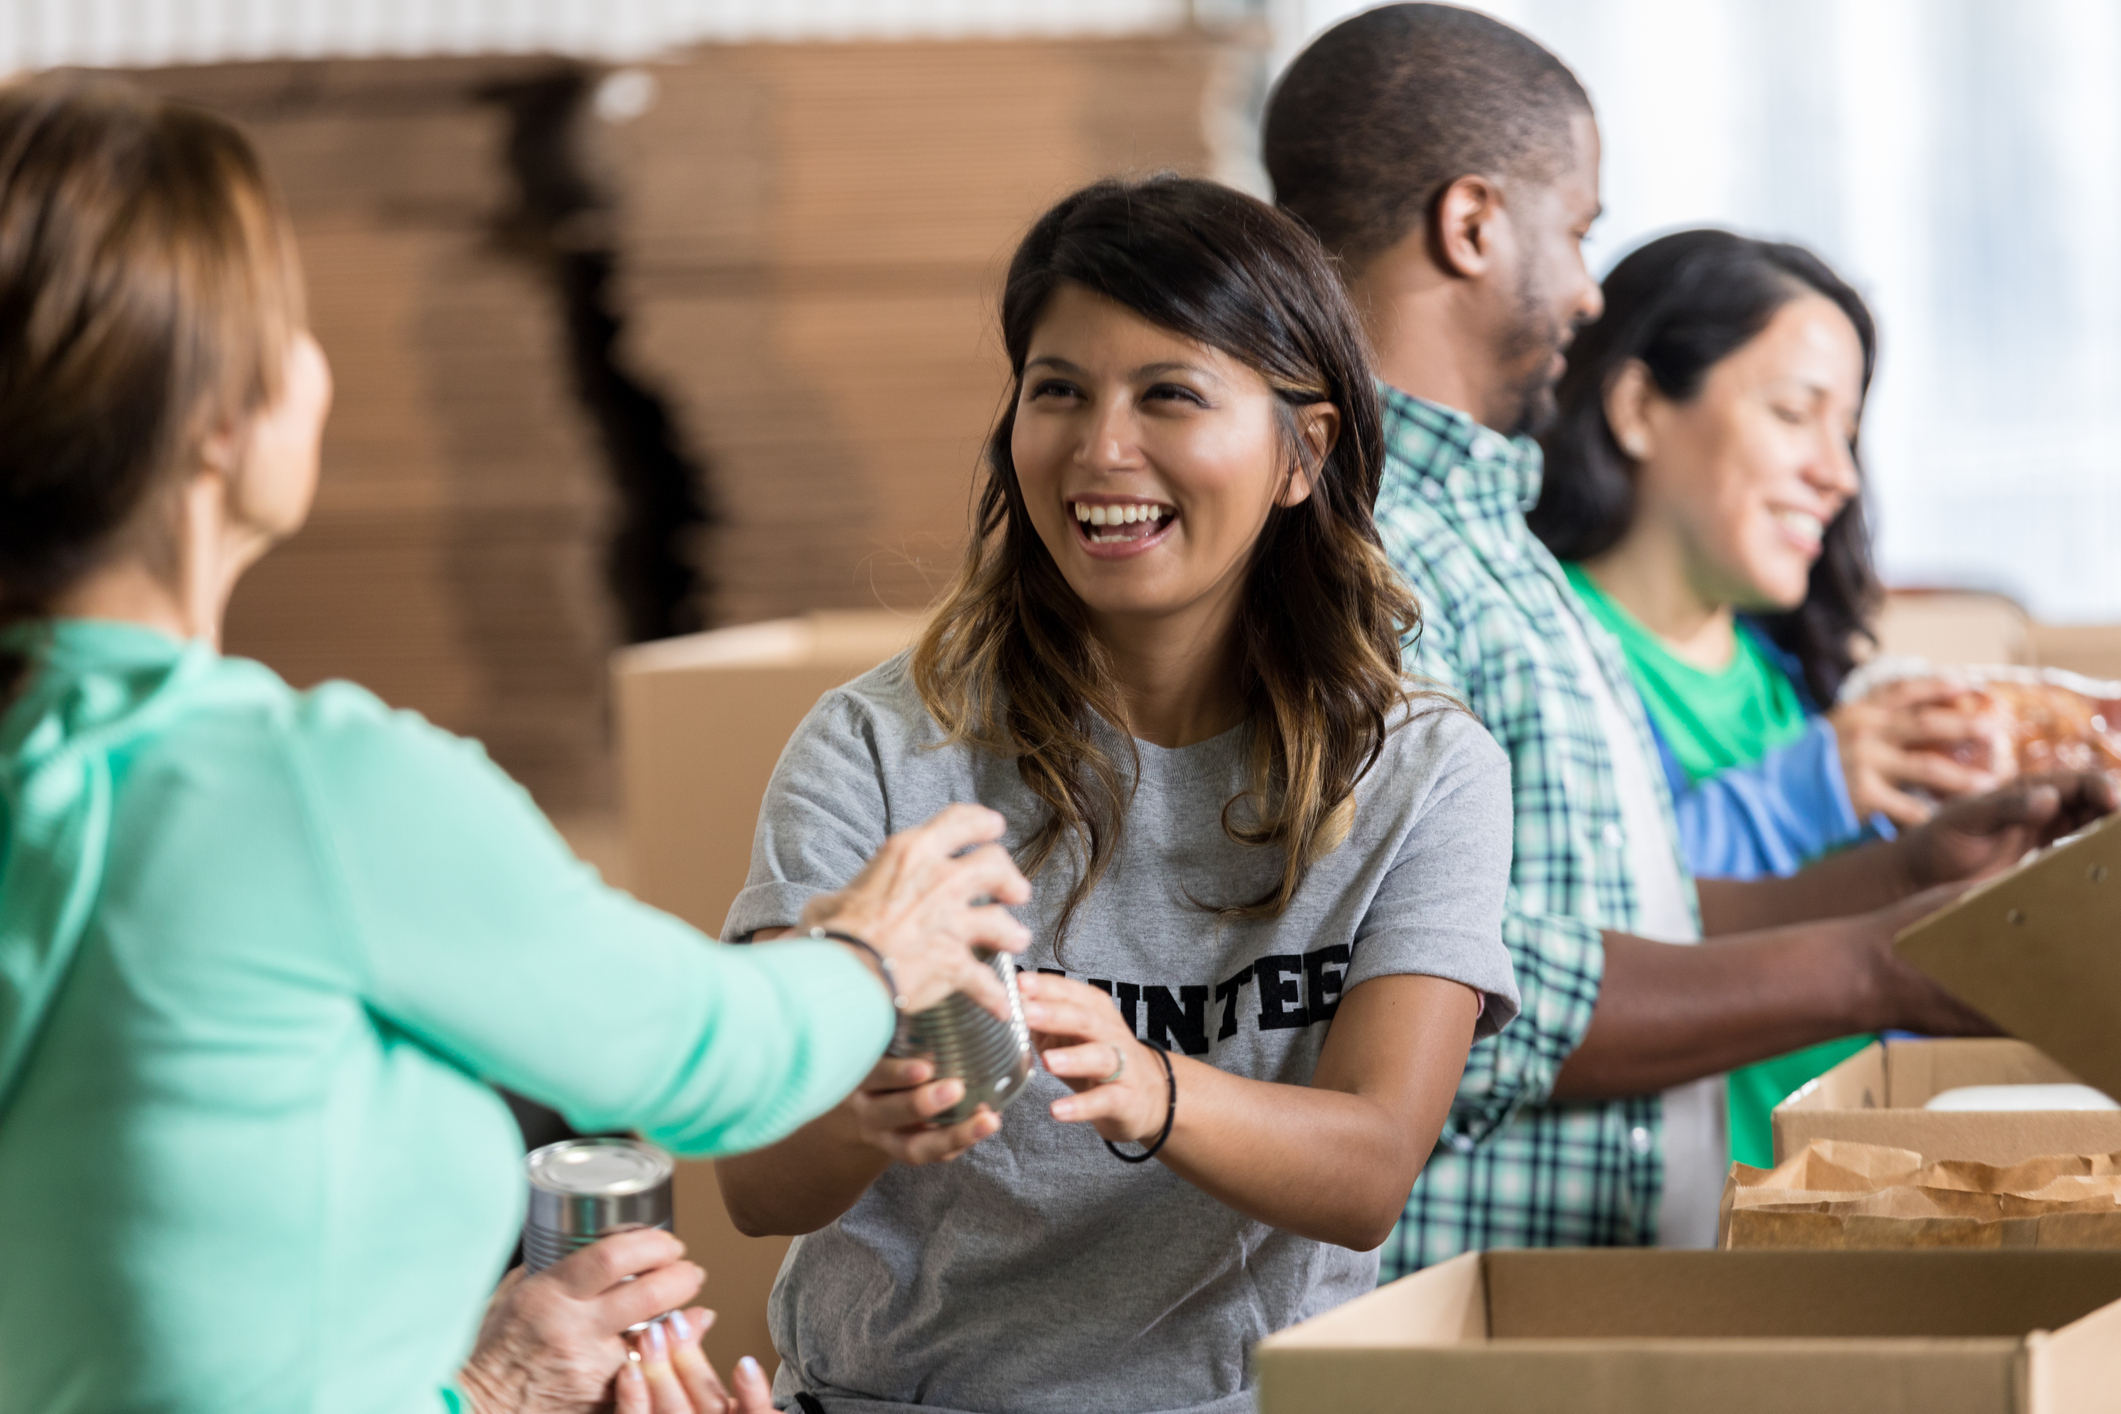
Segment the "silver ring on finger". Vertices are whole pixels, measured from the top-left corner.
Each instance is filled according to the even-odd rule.
[[[1116,1064],[1114,1068],[1109,1074],[1098,1081],[1099,1085],[1111,1084],[1117,1081],[1124,1075],[1126,1068],[1126,1056],[1115,1044],[1112,1048],[1116,1059]]]

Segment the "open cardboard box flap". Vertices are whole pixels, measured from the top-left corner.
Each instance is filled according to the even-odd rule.
[[[1901,933],[1895,947],[1900,956],[2011,1034],[2034,1044],[2077,1077],[2111,1096],[2121,1097],[2121,895],[2121,816],[2109,817]]]
[[[1690,1252],[1643,1250],[1532,1250],[1469,1254],[1404,1279],[1261,1342],[1255,1352],[1262,1414],[1344,1414],[1348,1411],[1510,1410],[1515,1414],[1665,1414],[1713,1409],[1720,1414],[1870,1414],[1892,1409],[1937,1414],[2043,1414],[2112,1406],[2121,1381],[2121,1252]]]
[[[1874,1044],[1811,1082],[1771,1112],[1776,1160],[1781,1163],[1818,1141],[1853,1141],[1914,1150],[1928,1157],[2006,1165],[2049,1154],[2108,1153],[2121,1151],[2121,1111],[1932,1111],[1923,1107],[1937,1094],[1962,1086],[2069,1083],[2079,1078],[2025,1041],[1999,1038],[1892,1040]]]

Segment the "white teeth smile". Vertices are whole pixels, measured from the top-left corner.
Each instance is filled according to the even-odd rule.
[[[1781,527],[1803,542],[1817,545],[1823,538],[1826,523],[1818,516],[1792,509],[1784,509],[1771,512]]]
[[[1077,522],[1093,527],[1142,525],[1146,528],[1137,532],[1087,536],[1093,543],[1115,543],[1144,538],[1157,532],[1164,520],[1177,514],[1174,508],[1157,503],[1095,504],[1076,502],[1071,505]]]

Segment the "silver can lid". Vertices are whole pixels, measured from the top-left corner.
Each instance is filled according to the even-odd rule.
[[[529,1179],[534,1188],[565,1196],[612,1197],[644,1193],[669,1180],[674,1171],[674,1159],[664,1149],[642,1141],[620,1138],[569,1139],[537,1149],[528,1156]]]

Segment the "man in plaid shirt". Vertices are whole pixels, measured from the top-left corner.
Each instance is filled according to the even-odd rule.
[[[1269,105],[1265,157],[1281,202],[1309,223],[1340,262],[1377,352],[1390,455],[1376,514],[1386,548],[1421,598],[1425,626],[1407,650],[1407,669],[1460,695],[1510,753],[1517,813],[1512,885],[1503,936],[1516,964],[1524,1012],[1507,1031],[1473,1048],[1449,1123],[1383,1255],[1385,1279],[1485,1247],[1652,1244],[1684,1209],[1692,1243],[1721,1183],[1720,1074],[1734,1067],[1837,1036],[1901,1027],[1938,1035],[1987,1030],[1986,1023],[1893,958],[1892,935],[1949,896],[1947,885],[1999,869],[2037,843],[2114,808],[2113,788],[2098,776],[2057,777],[1955,804],[1899,839],[1837,854],[1786,880],[1693,882],[1684,871],[1645,715],[1614,644],[1584,610],[1522,516],[1538,497],[1541,457],[1528,436],[1548,413],[1572,330],[1602,308],[1579,247],[1598,210],[1598,136],[1589,101],[1570,71],[1528,37],[1475,13],[1438,5],[1390,5],[1355,17],[1322,36],[1289,69]]]

